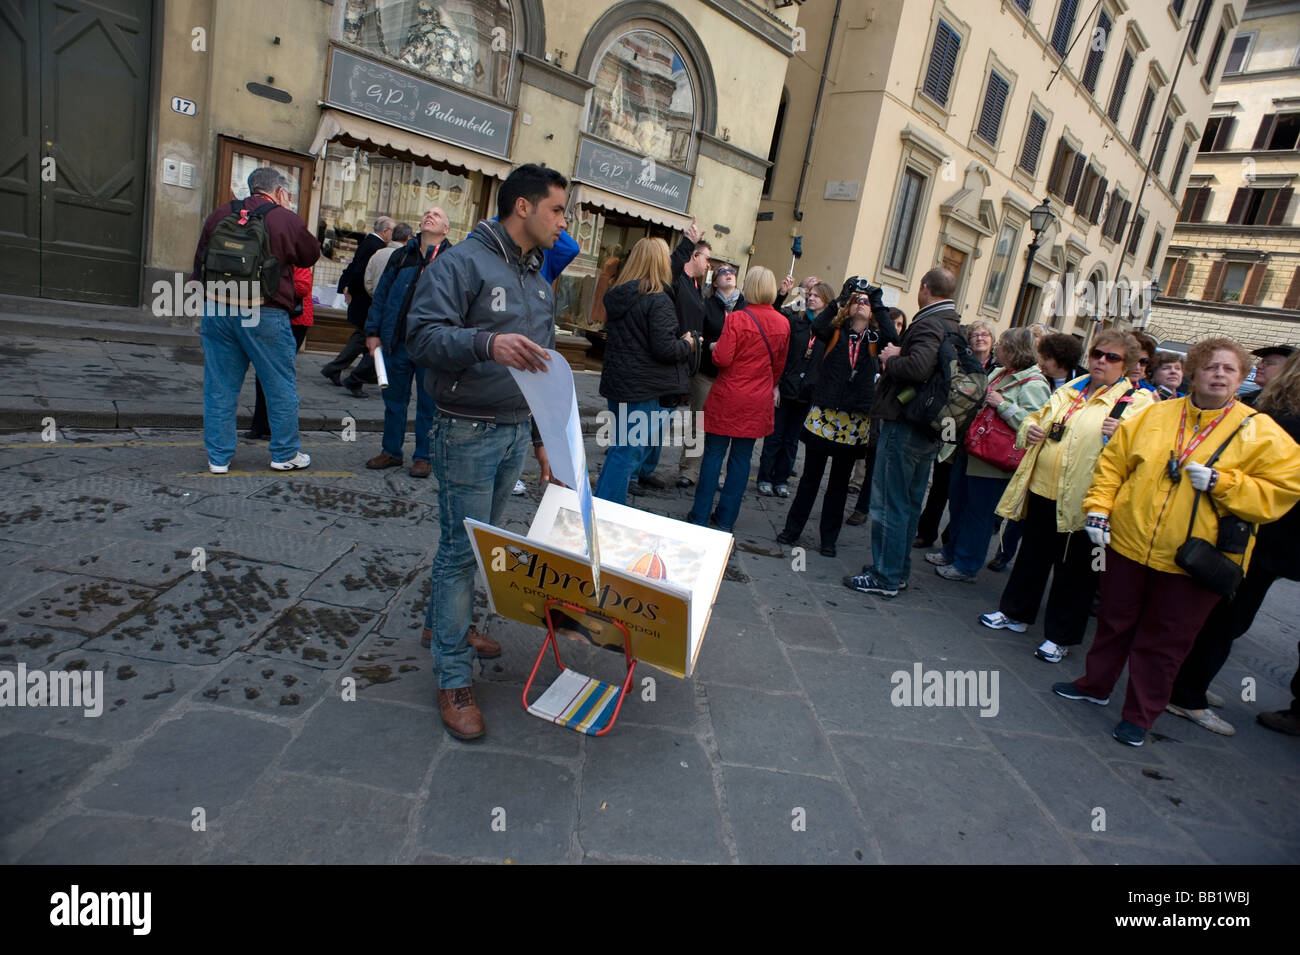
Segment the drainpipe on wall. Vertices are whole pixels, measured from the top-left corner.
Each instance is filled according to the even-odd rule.
[[[837,26],[840,15],[842,0],[836,0],[833,16],[827,42],[827,46],[822,69],[798,186],[794,206],[794,219],[801,222],[803,218],[803,199],[807,176],[811,161],[811,154],[821,108]]]

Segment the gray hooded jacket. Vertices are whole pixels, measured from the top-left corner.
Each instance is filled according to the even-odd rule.
[[[424,386],[434,397],[440,412],[459,417],[513,424],[529,419],[529,409],[508,368],[490,359],[491,338],[498,333],[521,333],[544,348],[554,348],[554,295],[541,273],[543,250],[534,248],[526,257],[499,221],[480,221],[465,240],[437,256],[420,277],[407,316],[407,347],[414,362],[432,372],[424,376]]]

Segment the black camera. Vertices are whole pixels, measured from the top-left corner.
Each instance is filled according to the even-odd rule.
[[[1062,440],[1066,425],[1062,422],[1054,422],[1050,427],[1047,436],[1048,440],[1057,441]]]
[[[869,294],[872,287],[868,279],[860,277],[856,277],[852,282],[851,288],[853,293]]]

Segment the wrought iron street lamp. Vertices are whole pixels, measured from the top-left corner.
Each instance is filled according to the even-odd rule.
[[[1020,314],[1028,284],[1034,258],[1042,243],[1041,237],[1054,218],[1048,198],[1044,198],[1041,204],[1030,211],[1030,226],[1034,236],[1027,250],[1024,270],[1013,312],[1012,326],[1020,325]]]

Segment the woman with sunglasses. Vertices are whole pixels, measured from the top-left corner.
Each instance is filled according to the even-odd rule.
[[[864,456],[869,442],[870,412],[879,366],[874,347],[898,341],[894,323],[882,301],[883,290],[853,276],[846,281],[839,298],[828,304],[812,325],[821,358],[811,396],[812,404],[804,420],[800,438],[805,444],[804,470],[784,526],[775,540],[784,545],[795,546],[811,513],[828,460],[831,468],[820,516],[820,554],[835,558],[854,463]]]
[[[1210,557],[1249,569],[1254,547],[1250,525],[1278,520],[1300,497],[1300,448],[1269,415],[1255,415],[1235,397],[1250,360],[1243,348],[1230,338],[1214,337],[1198,341],[1188,352],[1187,367],[1191,390],[1186,398],[1161,402],[1143,414],[1139,425],[1126,421],[1099,457],[1092,486],[1082,504],[1090,541],[1105,552],[1097,630],[1081,678],[1051,687],[1058,696],[1105,705],[1126,664],[1129,676],[1121,720],[1112,733],[1118,742],[1137,747],[1169,701],[1178,671],[1204,622],[1221,597],[1190,572],[1179,552],[1191,535],[1208,543]]]
[[[1044,619],[1045,638],[1035,652],[1039,659],[1055,664],[1083,640],[1098,576],[1091,544],[1084,530],[1083,500],[1089,489],[1098,456],[1123,415],[1133,416],[1153,405],[1149,393],[1134,388],[1124,376],[1136,366],[1141,349],[1132,334],[1108,328],[1097,333],[1088,356],[1089,375],[1075,379],[1055,391],[1045,405],[1024,420],[1018,432],[1017,446],[1028,448],[995,511],[1004,518],[1024,521],[1021,549],[1000,600],[999,609],[979,617],[985,627],[1023,632],[1035,621],[1049,575],[1053,576]]]

